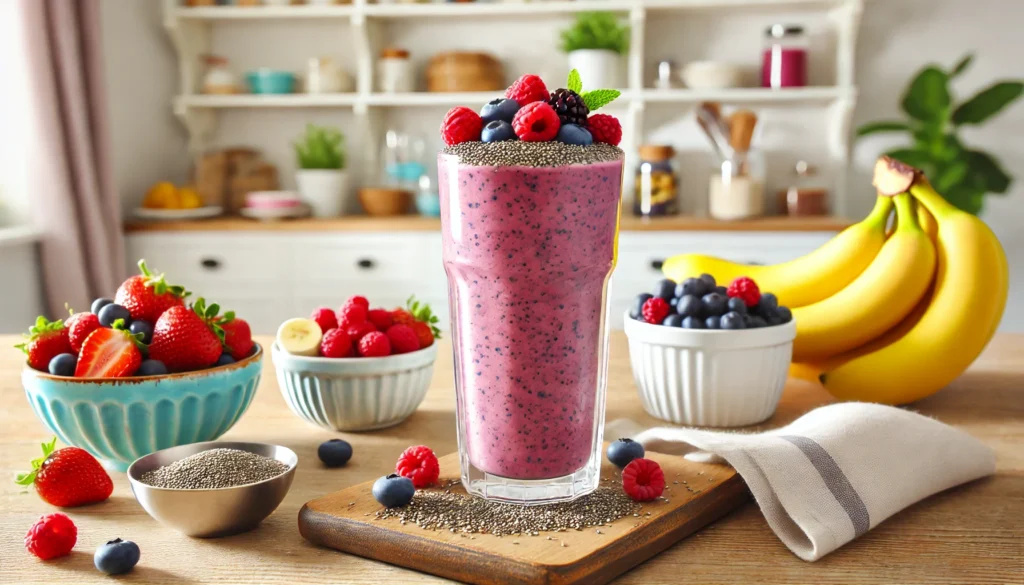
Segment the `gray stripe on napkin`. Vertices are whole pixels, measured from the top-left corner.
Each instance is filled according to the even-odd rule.
[[[805,455],[820,475],[827,487],[846,512],[853,524],[856,536],[860,536],[868,531],[870,527],[870,520],[868,511],[864,503],[836,462],[823,447],[813,440],[806,437],[789,435],[779,437],[788,441],[798,447]]]

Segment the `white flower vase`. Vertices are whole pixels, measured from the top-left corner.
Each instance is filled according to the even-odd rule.
[[[343,170],[321,169],[304,169],[296,171],[296,179],[298,190],[303,200],[310,206],[313,216],[319,218],[337,217],[342,214],[345,209],[348,181],[347,173]]]
[[[569,69],[576,69],[579,73],[584,85],[584,90],[601,89],[623,89],[626,84],[624,79],[621,55],[613,51],[605,49],[580,49],[568,53]]]

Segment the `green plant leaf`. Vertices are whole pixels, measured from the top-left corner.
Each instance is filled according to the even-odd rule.
[[[586,49],[601,49],[613,51],[621,55],[628,51],[630,27],[619,24],[619,19],[615,14],[608,12],[583,12],[578,14],[572,26],[560,32],[562,50],[567,53],[577,50]]]
[[[910,131],[911,127],[907,123],[898,121],[878,121],[864,124],[857,128],[855,136],[860,137],[872,134],[885,132]]]
[[[566,88],[572,91],[577,93],[581,93],[583,87],[581,78],[579,73],[576,69],[572,69],[569,73],[566,85]]]
[[[612,102],[622,94],[619,90],[609,89],[599,89],[584,93],[582,97],[588,109],[592,112]]]
[[[914,119],[926,122],[943,122],[947,117],[950,104],[950,94],[948,88],[948,75],[934,66],[928,66],[918,73],[909,86],[902,100],[902,109]]]
[[[972,53],[968,53],[968,54],[961,58],[961,60],[957,63],[949,74],[950,79],[959,75],[969,67],[973,60],[974,56]]]
[[[938,173],[933,182],[934,188],[940,193],[948,191],[952,189],[963,181],[967,177],[969,169],[968,163],[963,160],[957,160],[950,165],[945,167]]]
[[[1024,91],[1024,82],[997,82],[977,94],[956,108],[952,115],[952,122],[957,125],[968,124],[979,124],[988,119],[1019,98]]]
[[[1005,194],[1013,180],[1002,168],[998,160],[985,152],[969,150],[964,154],[969,167],[969,175],[974,185],[988,192]]]
[[[303,169],[343,169],[345,165],[344,136],[337,128],[318,127],[312,124],[307,124],[306,131],[298,142],[293,143],[299,167]]]
[[[958,185],[944,192],[940,192],[946,200],[963,211],[976,215],[984,208],[984,190],[967,185]]]
[[[932,161],[927,152],[923,152],[919,150],[902,148],[891,150],[885,153],[889,156],[914,167],[923,170],[930,165]]]

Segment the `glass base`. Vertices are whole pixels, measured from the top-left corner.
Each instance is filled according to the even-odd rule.
[[[598,487],[600,479],[600,450],[598,456],[593,458],[581,469],[575,473],[550,479],[530,480],[507,478],[488,473],[472,465],[464,454],[461,462],[462,484],[469,494],[491,500],[523,505],[539,505],[570,501],[594,491]]]

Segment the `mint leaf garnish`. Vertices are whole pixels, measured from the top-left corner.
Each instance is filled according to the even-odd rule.
[[[583,100],[590,112],[592,112],[612,102],[622,94],[619,90],[609,89],[598,89],[582,93]]]
[[[579,73],[576,69],[572,69],[569,73],[566,85],[566,88],[572,91],[577,93],[581,93],[583,87],[581,78]]]

